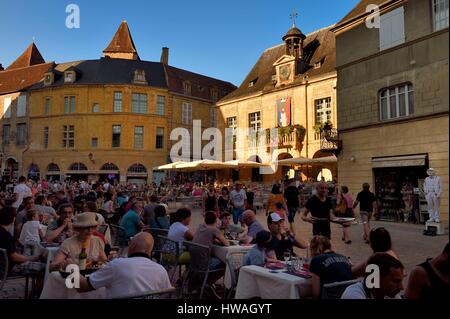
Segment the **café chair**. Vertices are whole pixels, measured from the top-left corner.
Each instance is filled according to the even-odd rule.
[[[128,246],[128,240],[126,236],[126,232],[124,228],[120,226],[111,224],[112,225],[109,225],[111,233],[111,249],[114,250],[118,250],[119,252],[119,256]]]
[[[142,231],[150,233],[153,236],[154,240],[154,244],[151,257],[158,262],[159,262],[162,249],[161,238],[160,240],[159,236],[166,236],[168,235],[168,231],[167,229],[163,229],[146,227]]]
[[[232,252],[228,253],[227,258],[227,266],[230,273],[231,282],[231,286],[226,296],[227,299],[232,299],[234,293],[237,286],[240,268],[242,267],[243,261],[245,254],[245,252],[241,252],[237,251],[236,252]]]
[[[199,298],[202,299],[209,275],[219,272],[224,272],[226,268],[210,269],[211,248],[207,246],[191,242],[184,241],[184,244],[189,252],[190,256],[190,263],[184,280],[182,286],[182,294],[186,291],[187,286],[191,284],[190,282],[194,276],[198,276],[201,278],[203,275],[203,280],[200,289],[200,293]]]
[[[139,293],[126,295],[112,298],[113,299],[171,299],[172,294],[176,291],[176,288],[173,287],[169,288],[160,290],[143,292],[144,293]]]
[[[179,252],[179,243],[170,239],[165,236],[158,236],[158,240],[161,246],[161,251],[160,255],[159,262],[168,272],[171,283],[173,283],[173,279],[176,272],[177,268],[179,268],[179,278],[181,278],[181,265],[179,262],[180,253]]]
[[[341,299],[341,297],[347,287],[351,285],[360,281],[360,279],[356,279],[354,280],[345,281],[341,282],[337,282],[323,285],[321,295],[321,299]]]

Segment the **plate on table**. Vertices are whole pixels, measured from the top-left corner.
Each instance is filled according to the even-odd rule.
[[[229,240],[229,242],[231,246],[235,246],[239,245],[239,240]]]
[[[345,223],[352,222],[356,219],[355,218],[347,217],[339,217],[334,219],[333,218],[332,222],[339,223]]]

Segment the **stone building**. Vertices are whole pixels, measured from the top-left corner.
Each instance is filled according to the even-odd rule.
[[[169,138],[172,129],[179,126],[192,127],[192,120],[198,118],[204,120],[208,128],[214,102],[235,88],[232,84],[170,66],[168,48],[163,48],[160,62],[141,61],[127,24],[124,20],[100,59],[49,64],[40,78],[40,82],[29,88],[29,144],[23,155],[23,162],[20,173],[26,175],[33,169],[42,177],[57,179],[66,178],[90,180],[105,179],[141,183],[163,178],[163,172],[153,172],[153,167],[169,162],[169,153],[172,143]]]
[[[0,112],[1,116],[0,121],[1,136],[0,143],[0,169],[2,178],[5,182],[17,178],[23,169],[23,157],[29,146],[29,131],[30,127],[29,118],[29,96],[27,89],[42,79],[44,74],[53,63],[45,63],[45,61],[34,43],[32,43],[12,64],[5,69],[0,64]],[[31,175],[35,173],[31,167]]]
[[[442,180],[444,189],[441,200],[441,217],[448,222],[448,171],[449,125],[448,50],[449,0],[418,0],[412,1],[390,0],[363,0],[333,28],[336,36],[339,111],[338,116],[339,135],[342,142],[342,149],[338,160],[339,183],[349,186],[352,195],[356,195],[363,182],[369,182],[378,199],[382,218],[392,220],[403,220],[412,217],[422,222],[428,218],[422,188],[427,168],[434,167]],[[375,20],[368,16],[365,7],[370,4],[379,5],[380,21],[379,28],[368,28]]]
[[[276,129],[279,136],[274,140],[267,132],[267,138],[261,142],[254,134],[247,134],[241,145],[238,141],[234,145],[234,158],[239,155],[240,159],[271,164],[277,160],[302,156],[308,158],[328,156],[338,151],[338,145],[334,143],[324,143],[320,129],[324,123],[329,123],[335,131],[337,120],[335,54],[335,36],[329,27],[305,35],[294,24],[283,37],[284,43],[265,50],[238,89],[228,95],[217,103],[221,119],[223,135],[225,135],[225,128],[242,129]],[[279,166],[274,174],[259,175],[259,169],[242,169],[234,174],[233,179],[272,182],[276,179],[281,180],[287,176],[293,177],[295,173],[287,167]],[[320,171],[316,168],[304,167],[301,171],[302,175],[317,178]],[[327,169],[327,178],[334,178],[336,174],[336,164]],[[267,154],[257,153],[257,143],[263,144],[263,149]],[[272,156],[268,156],[271,145],[277,148]]]

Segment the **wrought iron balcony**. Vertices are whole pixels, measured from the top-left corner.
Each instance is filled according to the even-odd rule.
[[[342,142],[339,138],[339,134],[337,129],[326,129],[328,130],[323,130],[320,134],[321,146],[321,150],[325,152],[330,152],[336,154],[336,155],[341,151],[342,147]]]

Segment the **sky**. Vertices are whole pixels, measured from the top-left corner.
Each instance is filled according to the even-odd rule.
[[[152,61],[160,61],[162,46],[170,47],[169,64],[173,66],[230,82],[239,86],[264,50],[282,43],[282,37],[292,25],[290,14],[294,9],[298,14],[296,25],[306,34],[339,22],[360,0],[189,0],[158,0],[107,1],[99,0],[45,0],[41,1],[9,0],[0,0],[0,10],[3,14],[0,20],[0,62],[5,68],[17,58],[34,39],[37,46],[46,61],[64,62],[88,59],[99,59],[123,19],[127,21],[136,47],[141,60]],[[66,6],[72,3],[78,5],[80,12],[80,28],[66,28]]]

